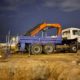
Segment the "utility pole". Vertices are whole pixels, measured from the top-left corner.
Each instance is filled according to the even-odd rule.
[[[8,42],[9,52],[8,52],[10,55],[11,45],[11,40],[10,42],[11,33],[9,29],[8,36]]]
[[[11,46],[10,41],[10,30],[6,36],[6,41],[7,47],[6,52],[5,55],[6,53],[5,57],[9,57],[8,56],[10,53]]]

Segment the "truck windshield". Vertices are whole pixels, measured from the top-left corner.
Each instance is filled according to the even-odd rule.
[[[73,30],[73,35],[79,35],[80,37],[80,30]]]

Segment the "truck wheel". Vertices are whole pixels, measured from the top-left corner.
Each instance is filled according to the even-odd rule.
[[[34,54],[41,54],[42,52],[42,46],[39,44],[33,44],[31,47],[31,53]]]
[[[77,52],[77,46],[75,45],[71,45],[70,48],[70,52],[75,53]]]
[[[47,44],[43,46],[43,51],[47,54],[49,54],[53,52],[54,51],[54,47],[53,44]]]

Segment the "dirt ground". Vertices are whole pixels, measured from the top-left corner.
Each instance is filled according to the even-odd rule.
[[[55,53],[48,55],[44,54],[38,55],[30,55],[26,53],[24,55],[23,53],[13,54],[9,55],[8,58],[4,59],[1,59],[0,62],[0,80],[80,80],[80,51],[77,52],[79,53]]]

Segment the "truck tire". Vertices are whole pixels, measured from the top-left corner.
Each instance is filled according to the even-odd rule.
[[[70,52],[72,53],[76,53],[77,51],[77,46],[75,45],[70,45]]]
[[[42,52],[42,46],[39,44],[34,44],[32,45],[31,46],[31,54],[41,54]]]
[[[43,47],[43,52],[47,54],[49,54],[53,52],[54,50],[54,45],[52,44],[45,44]]]

